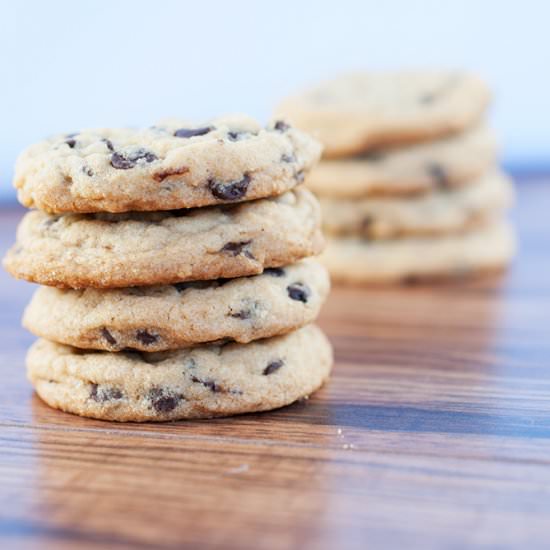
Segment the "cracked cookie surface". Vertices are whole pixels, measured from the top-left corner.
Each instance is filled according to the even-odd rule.
[[[361,73],[345,75],[323,83],[284,101],[277,109],[277,114],[319,139],[324,146],[324,156],[329,157],[343,157],[386,145],[409,143],[431,139],[458,132],[476,124],[482,117],[491,98],[491,94],[486,84],[474,75],[458,72],[418,71],[405,72]]]
[[[143,351],[161,351],[186,347],[194,344],[229,339],[242,343],[286,333],[314,321],[328,294],[330,285],[327,270],[315,259],[306,259],[288,266],[266,269],[261,275],[231,279],[182,283],[172,285],[115,289],[58,289],[50,287],[39,287],[25,312],[22,324],[34,334],[53,341],[81,348],[114,351],[133,349]]]
[[[281,121],[276,121],[264,128],[244,114],[215,119],[199,126],[172,119],[147,129],[98,129],[57,136],[31,146],[21,154],[16,163],[14,184],[21,204],[53,213],[74,212],[117,212],[170,210],[244,201],[277,195],[297,186],[320,157],[321,147],[314,139]]]
[[[316,326],[309,325],[285,335],[243,344],[205,345],[176,351],[155,353],[86,351],[45,340],[38,340],[31,348],[27,356],[27,373],[39,396],[52,407],[83,416],[114,421],[160,421],[190,418],[205,418],[268,410],[284,406],[308,395],[320,387],[328,377],[332,364],[332,350],[326,338]]]
[[[321,252],[324,242],[320,229],[320,210],[318,202],[307,189],[299,188],[276,197],[232,205],[163,212],[111,214],[78,214],[52,215],[37,210],[26,214],[19,226],[16,243],[4,258],[4,266],[15,277],[50,286],[78,288],[108,288],[175,283],[187,281],[238,277],[259,274],[267,267],[279,267]]]

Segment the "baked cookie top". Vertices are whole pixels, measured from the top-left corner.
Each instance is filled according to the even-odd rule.
[[[99,129],[59,135],[31,146],[21,154],[16,163],[14,184],[23,205],[54,213],[71,212],[116,212],[169,210],[244,201],[278,195],[296,186],[319,158],[322,148],[314,139],[280,120],[263,127],[257,122],[243,114],[214,119],[198,126],[183,120],[171,119],[146,129]]]
[[[328,294],[330,285],[327,271],[317,260],[306,259],[291,265],[266,269],[261,275],[229,279],[181,283],[163,286],[135,287],[120,289],[59,289],[43,286],[37,290],[25,312],[23,323],[31,332],[47,339],[85,349],[159,351],[188,347],[194,344],[228,339],[243,343],[288,332],[314,321]]]
[[[309,132],[323,143],[325,157],[341,157],[384,145],[427,140],[463,130],[479,121],[492,97],[485,82],[473,75],[460,72],[442,71],[407,71],[379,73],[359,73],[344,75],[316,86],[299,95],[287,99],[277,109],[278,116],[283,116],[302,130]]]
[[[230,205],[172,211],[111,214],[104,213],[51,215],[37,210],[25,215],[18,228],[16,243],[4,258],[4,266],[15,277],[51,286],[78,288],[106,288],[178,283],[183,281],[238,277],[259,274],[264,268],[282,266],[321,252],[324,242],[320,228],[320,207],[314,196],[306,188],[299,188],[276,197]]]

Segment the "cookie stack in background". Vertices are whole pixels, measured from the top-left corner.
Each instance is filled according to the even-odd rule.
[[[323,250],[319,206],[310,191],[298,185],[320,156],[320,145],[310,137],[280,121],[265,128],[245,116],[220,118],[200,127],[173,120],[145,130],[97,130],[59,136],[30,147],[17,160],[15,182],[22,204],[40,209],[28,213],[19,225],[16,244],[8,253],[3,263],[11,275],[44,285],[35,294],[24,315],[24,326],[40,337],[27,356],[28,376],[41,398],[51,406],[80,415],[118,421],[155,421],[219,416],[278,408],[310,394],[327,379],[332,363],[331,345],[313,323],[329,290],[328,273],[312,256]]]
[[[320,85],[298,96],[289,98],[279,106],[277,113],[319,139],[324,145],[324,158],[307,179],[307,184],[317,195],[321,202],[324,228],[330,239],[322,258],[335,281],[362,283],[393,282],[470,274],[502,268],[511,260],[515,247],[513,230],[503,219],[503,213],[513,202],[513,183],[497,168],[497,149],[494,136],[485,124],[484,117],[491,98],[490,91],[482,81],[469,74],[437,72],[403,72],[347,75]]]

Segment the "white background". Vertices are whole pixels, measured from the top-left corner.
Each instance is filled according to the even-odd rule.
[[[200,119],[226,112],[246,112],[266,120],[277,99],[315,80],[353,69],[419,67],[454,67],[471,69],[483,75],[495,90],[497,99],[491,118],[500,133],[505,164],[520,169],[550,167],[550,0],[392,0],[331,2],[287,0],[268,2],[246,0],[208,1],[130,0],[62,1],[0,0],[0,125],[0,197],[10,197],[12,168],[17,152],[26,145],[58,131],[73,131],[83,127],[123,125],[147,125],[167,115]]]

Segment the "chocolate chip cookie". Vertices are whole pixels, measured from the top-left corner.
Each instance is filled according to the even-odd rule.
[[[23,323],[31,332],[47,339],[77,347],[113,351],[132,349],[143,351],[161,351],[186,347],[194,344],[227,339],[241,343],[282,334],[313,322],[327,296],[330,285],[326,269],[316,260],[306,259],[289,266],[265,269],[262,275],[230,279],[181,283],[166,286],[136,287],[120,289],[91,289],[79,290],[42,287],[37,290],[24,315]]]
[[[417,194],[454,188],[481,176],[495,165],[497,152],[496,141],[492,132],[486,127],[480,126],[473,129],[429,142],[414,144],[405,147],[383,148],[345,159],[324,160],[313,169],[307,180],[308,187],[320,196],[345,199],[379,196]]]
[[[342,157],[392,144],[409,143],[437,138],[463,130],[476,124],[484,113],[489,103],[491,95],[485,83],[475,76],[459,72],[418,72],[378,73],[361,73],[342,76],[319,85],[282,103],[277,110],[278,115],[286,118],[299,128],[312,134],[323,143],[325,157]]]
[[[160,421],[190,418],[206,418],[269,410],[287,405],[319,388],[328,377],[332,364],[332,350],[326,338],[316,326],[310,325],[287,334],[246,344],[205,345],[176,351],[155,353],[86,351],[41,339],[30,348],[27,358],[28,376],[40,397],[52,407],[83,416],[113,421]]]
[[[315,140],[280,120],[265,127],[242,115],[215,119],[199,126],[180,120],[169,120],[148,129],[102,129],[59,135],[30,147],[21,154],[16,165],[14,182],[21,204],[54,213],[73,212],[114,212],[167,210],[237,202],[277,195],[295,187],[320,157],[321,147]]]
[[[491,220],[484,225],[467,232],[436,237],[410,237],[401,239],[369,241],[356,237],[345,237],[330,239],[321,259],[327,267],[334,281],[350,283],[378,283],[405,282],[442,277],[456,277],[503,268],[511,261],[515,250],[515,240],[513,230],[506,222]]]
[[[511,206],[514,194],[512,182],[501,172],[493,171],[465,185],[452,189],[435,191],[425,194],[402,197],[395,196],[346,199],[320,198],[324,230],[331,235],[359,235],[368,239],[386,239],[414,235],[440,235],[459,231],[482,224],[488,218]]]
[[[15,277],[51,286],[78,288],[106,288],[178,283],[186,281],[238,277],[259,274],[264,268],[282,266],[321,252],[324,243],[320,229],[320,209],[317,201],[307,189],[299,188],[274,198],[253,201],[232,205],[162,212],[111,214],[106,213],[53,215],[38,211],[29,212],[18,227],[17,242],[4,258],[4,266]]]

